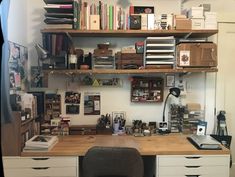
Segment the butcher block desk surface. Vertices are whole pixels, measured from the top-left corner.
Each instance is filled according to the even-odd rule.
[[[88,149],[94,146],[122,147],[134,147],[139,151],[141,155],[205,155],[226,154],[230,154],[229,150],[223,147],[222,150],[199,150],[187,140],[187,135],[175,134],[169,134],[167,135],[157,135],[153,136],[137,137],[126,135],[119,136],[113,135],[76,135],[60,136],[59,141],[50,151],[44,152],[22,152],[21,156],[84,156]]]

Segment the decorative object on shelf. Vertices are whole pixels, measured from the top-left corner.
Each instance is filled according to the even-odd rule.
[[[217,132],[216,130],[217,135],[223,136],[224,135],[228,135],[228,133],[227,128],[225,114],[227,113],[223,110],[221,110],[217,116],[217,123],[218,121],[217,126]]]
[[[198,123],[197,128],[197,133],[195,134],[200,135],[206,135],[207,126],[207,122],[205,121],[201,121],[201,119]]]
[[[169,91],[169,92],[165,100],[163,110],[163,118],[162,122],[159,122],[159,133],[162,134],[169,133],[170,131],[168,129],[168,122],[165,121],[165,110],[167,101],[170,95],[172,95],[178,98],[180,95],[180,89],[176,87],[172,87],[174,88],[170,88]]]
[[[113,133],[116,134],[120,134],[124,133],[125,129],[124,126],[125,128],[126,118],[126,112],[124,111],[114,111],[113,113],[112,111],[113,127]]]

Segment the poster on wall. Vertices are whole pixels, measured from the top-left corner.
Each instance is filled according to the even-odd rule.
[[[42,82],[42,78],[40,72],[41,68],[40,70],[37,66],[31,66],[31,81],[30,79],[31,84],[31,88],[38,88],[42,87],[43,83]]]
[[[27,68],[28,64],[28,52],[27,47],[23,46],[13,42],[9,41],[9,54],[10,52],[9,61],[9,71],[10,89],[13,90],[26,90],[28,87],[28,72]]]
[[[88,93],[84,93],[84,115],[100,115],[100,93],[90,93],[86,92]]]

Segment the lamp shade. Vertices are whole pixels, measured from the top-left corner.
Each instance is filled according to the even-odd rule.
[[[35,46],[37,53],[39,59],[42,60],[47,59],[49,55],[49,52],[45,49],[39,44],[36,44]]]
[[[170,87],[169,92],[170,94],[176,97],[179,97],[180,96],[180,92],[181,92],[179,88],[175,87],[171,88]]]
[[[172,87],[174,88],[170,88],[169,91],[169,92],[166,98],[164,103],[163,114],[163,122],[165,122],[165,110],[167,101],[169,96],[172,95],[176,97],[179,97],[180,95],[180,89],[176,87]]]

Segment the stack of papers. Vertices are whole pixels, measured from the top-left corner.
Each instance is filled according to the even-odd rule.
[[[24,147],[23,151],[48,151],[53,148],[56,143],[58,142],[58,138],[57,136],[45,135],[36,135],[34,136],[25,143],[25,147]]]

